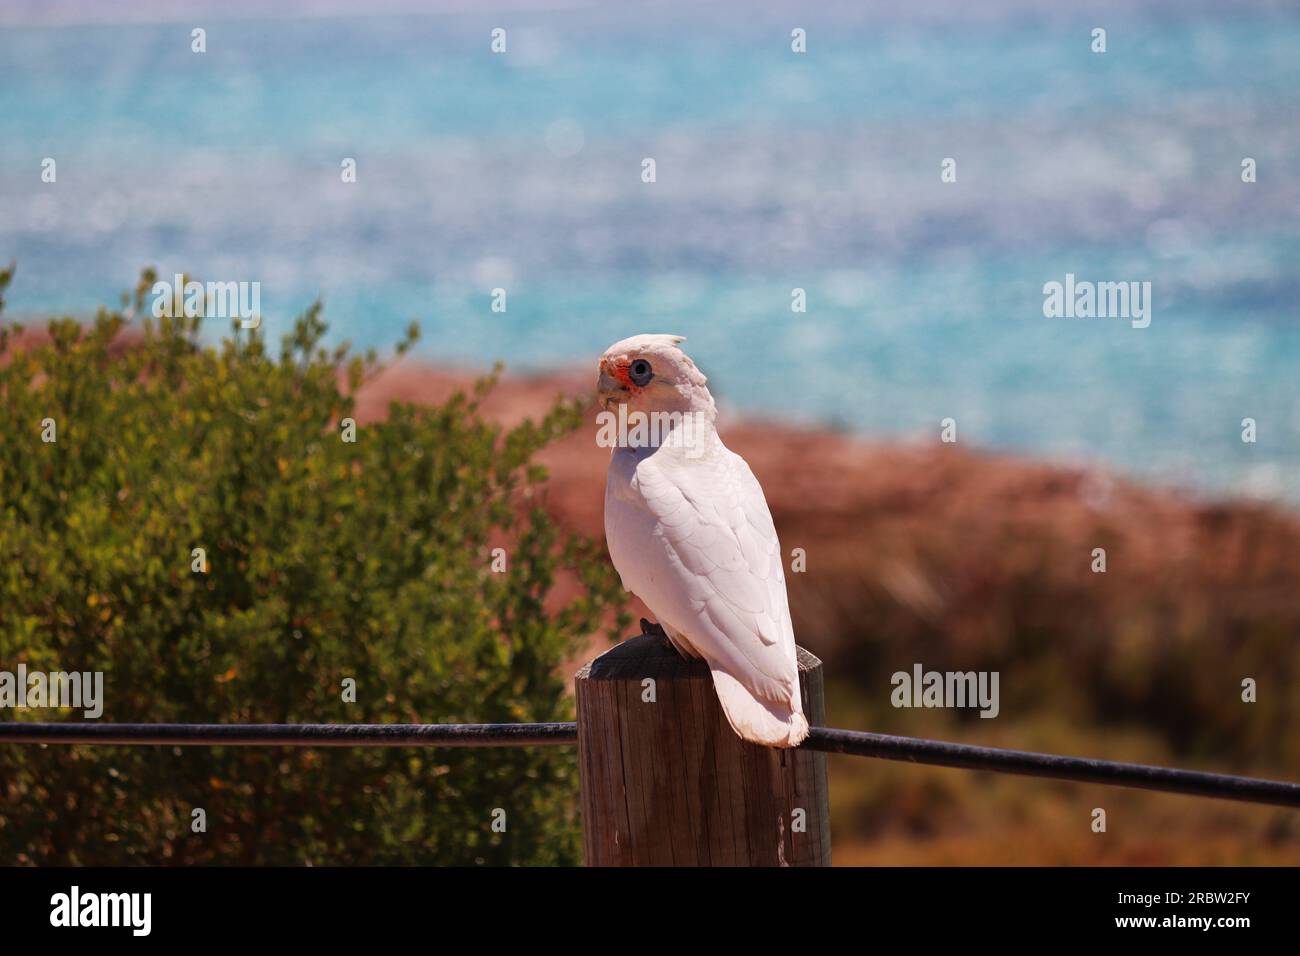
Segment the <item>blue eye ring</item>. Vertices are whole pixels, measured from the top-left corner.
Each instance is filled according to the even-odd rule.
[[[654,373],[651,364],[643,358],[638,358],[630,363],[628,370],[628,378],[634,384],[640,387],[647,385],[654,378]]]

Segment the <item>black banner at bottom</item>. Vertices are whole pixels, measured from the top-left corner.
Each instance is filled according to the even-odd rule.
[[[1201,868],[980,869],[676,870],[358,868],[30,869],[0,869],[0,931],[7,946],[34,937],[104,943],[148,938],[176,942],[260,941],[325,942],[430,933],[434,927],[446,945],[467,932],[498,944],[513,937],[535,946],[593,932],[592,945],[631,934],[662,934],[678,922],[703,918],[736,940],[803,924],[803,932],[847,931],[865,940],[921,933],[926,944],[947,938],[1019,940],[1132,936],[1136,940],[1182,939],[1194,934],[1226,944],[1260,930],[1270,935],[1294,929],[1299,869]]]

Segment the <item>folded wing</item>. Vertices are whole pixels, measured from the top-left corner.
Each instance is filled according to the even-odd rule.
[[[679,632],[708,662],[722,706],[734,730],[743,738],[773,746],[794,746],[808,733],[799,694],[795,644],[788,606],[780,545],[762,490],[745,461],[727,449],[695,459],[663,449],[637,462],[625,483],[611,480],[606,505],[607,534],[611,555],[627,587],[643,599],[663,625]]]

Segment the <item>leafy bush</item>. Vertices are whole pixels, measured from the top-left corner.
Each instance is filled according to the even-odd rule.
[[[0,334],[0,489],[0,669],[105,671],[104,722],[525,722],[573,719],[558,665],[600,621],[619,593],[607,563],[592,542],[560,536],[539,507],[542,470],[529,462],[536,451],[580,422],[577,406],[559,405],[541,421],[506,431],[481,419],[476,408],[492,379],[436,408],[393,403],[385,421],[357,426],[355,443],[342,440],[356,389],[379,368],[373,355],[323,349],[319,303],[301,316],[273,359],[261,333],[236,331],[217,348],[201,344],[199,318],[146,319],[149,272],[119,310],[101,309],[91,327],[67,319],[50,322],[48,342],[11,350],[11,329]],[[0,746],[0,860],[44,863],[563,863],[577,857],[575,756],[566,748],[456,750]],[[0,719],[51,720],[54,710],[7,710]],[[492,548],[506,547],[508,572],[492,572]],[[192,833],[192,809],[206,811],[207,832]],[[54,418],[57,442],[42,442],[42,420]],[[494,808],[506,810],[506,832],[491,831]],[[344,679],[356,679],[356,703],[343,702]],[[206,550],[207,573],[193,571],[195,548]],[[578,584],[557,593],[561,571]],[[1,295],[13,272],[0,273]]]

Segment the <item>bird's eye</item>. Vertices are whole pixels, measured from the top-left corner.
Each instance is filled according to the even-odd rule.
[[[646,386],[653,377],[653,371],[649,362],[644,359],[637,359],[632,362],[629,368],[629,379],[637,386]]]

